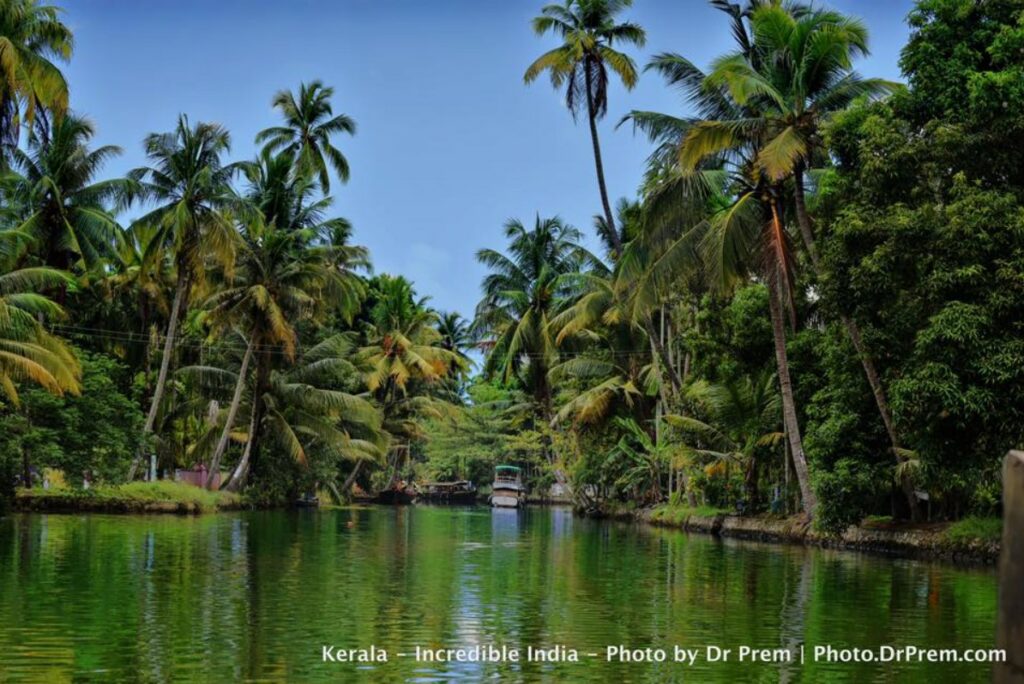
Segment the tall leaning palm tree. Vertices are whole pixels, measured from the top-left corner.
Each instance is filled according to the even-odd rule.
[[[61,10],[54,6],[40,4],[39,0],[6,0],[0,4],[0,143],[7,151],[17,146],[20,120],[33,122],[39,107],[46,107],[59,118],[68,107],[68,88],[66,80],[54,61],[66,61],[71,57],[74,42],[72,32],[61,20]]]
[[[130,196],[134,184],[128,179],[96,180],[96,176],[107,161],[121,152],[120,148],[111,145],[89,150],[88,143],[94,134],[94,128],[88,120],[70,114],[53,123],[48,136],[30,135],[27,151],[11,150],[12,167],[21,174],[14,178],[19,199],[29,212],[17,230],[32,237],[37,255],[42,264],[56,269],[83,271],[94,268],[101,260],[116,257],[123,233],[114,216],[114,208]]]
[[[849,106],[856,98],[877,98],[899,89],[899,84],[879,79],[865,79],[852,69],[853,58],[868,55],[866,27],[858,20],[827,10],[786,11],[782,6],[754,6],[741,16],[733,16],[734,33],[741,37],[739,49],[717,61],[708,81],[728,89],[738,103],[756,111],[765,141],[756,161],[764,173],[776,181],[791,179],[796,219],[810,262],[819,278],[825,275],[805,197],[806,171],[825,155],[820,128],[830,115]],[[898,464],[904,460],[882,380],[874,360],[865,347],[859,325],[843,311],[839,316],[859,357]],[[918,514],[912,487],[904,486],[913,517]],[[723,131],[732,123],[722,122]],[[728,145],[727,135],[719,143]]]
[[[203,281],[207,265],[222,264],[230,272],[238,237],[227,211],[237,200],[229,185],[235,169],[224,163],[222,157],[230,148],[229,132],[219,125],[201,122],[192,127],[182,114],[174,131],[146,136],[144,146],[151,165],[130,171],[129,178],[138,184],[138,195],[159,205],[135,221],[137,225],[150,227],[155,233],[147,248],[146,261],[172,253],[176,275],[174,296],[168,321],[161,364],[144,428],[144,436],[152,433],[164,394],[169,368],[174,351],[179,320],[187,308],[193,289]],[[129,479],[134,477],[142,456],[141,448],[129,471]]]
[[[548,72],[554,89],[565,88],[567,106],[575,119],[582,107],[586,108],[605,223],[612,238],[615,251],[621,250],[621,240],[617,232],[605,180],[597,123],[607,112],[609,70],[618,76],[627,89],[632,89],[638,81],[638,73],[632,58],[614,48],[618,44],[630,44],[643,48],[647,36],[640,26],[629,22],[615,23],[616,16],[632,4],[632,0],[567,0],[563,5],[552,4],[544,7],[532,23],[534,31],[542,36],[550,32],[564,40],[562,45],[543,54],[530,65],[524,75],[524,81],[531,84],[542,72]]]
[[[273,100],[273,106],[280,110],[285,120],[284,125],[269,128],[262,131],[256,137],[256,143],[263,143],[270,152],[288,151],[292,156],[297,174],[317,179],[324,194],[330,192],[329,167],[333,169],[343,184],[349,180],[350,171],[347,159],[332,143],[332,137],[341,133],[355,135],[356,123],[352,118],[344,114],[334,114],[330,100],[334,93],[334,89],[323,85],[321,81],[315,80],[309,84],[301,83],[297,95],[286,90],[278,91]]]
[[[652,158],[653,172],[649,173],[647,191],[651,205],[667,204],[663,198],[673,195],[684,199],[659,210],[663,221],[677,215],[690,228],[663,250],[665,255],[656,265],[675,255],[685,262],[696,256],[712,287],[727,288],[755,276],[767,286],[784,422],[805,511],[813,517],[817,504],[804,451],[786,349],[786,316],[795,325],[795,274],[796,258],[787,220],[785,183],[764,173],[758,160],[767,140],[757,108],[739,103],[733,92],[678,54],[657,55],[648,67],[657,70],[686,94],[698,113],[692,118],[679,118],[651,112],[631,112],[630,120],[660,145]]]

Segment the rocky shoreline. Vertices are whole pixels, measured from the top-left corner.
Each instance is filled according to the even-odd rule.
[[[999,556],[1000,542],[980,540],[952,540],[945,534],[949,523],[907,524],[886,524],[851,526],[839,534],[827,534],[814,530],[802,516],[785,517],[718,515],[664,516],[662,510],[655,508],[614,515],[615,518],[636,520],[654,526],[672,528],[722,537],[823,547],[867,552],[909,558],[942,560],[959,563],[984,564],[995,564]]]

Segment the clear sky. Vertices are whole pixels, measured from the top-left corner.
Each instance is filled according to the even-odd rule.
[[[76,54],[66,70],[72,90],[72,107],[97,123],[99,143],[121,145],[126,152],[106,169],[112,176],[144,163],[141,141],[148,132],[171,130],[180,111],[197,120],[217,121],[231,130],[234,159],[252,158],[256,132],[279,121],[269,102],[277,90],[318,78],[335,88],[334,108],[357,119],[357,136],[336,141],[350,161],[353,176],[347,186],[331,183],[338,213],[354,222],[356,243],[370,247],[376,272],[399,273],[411,278],[436,307],[472,316],[483,272],[473,256],[479,247],[503,247],[501,228],[507,218],[558,215],[592,236],[592,218],[600,209],[586,122],[575,124],[546,79],[524,87],[521,74],[534,57],[556,45],[554,37],[536,38],[528,23],[546,0],[181,0],[65,0],[66,20],[76,34]],[[640,66],[657,51],[679,52],[702,66],[732,46],[726,17],[702,0],[638,0],[624,16],[647,28],[648,46],[631,54]],[[649,146],[626,127],[615,131],[614,124],[632,108],[683,114],[681,99],[651,73],[631,93],[613,86],[601,132],[609,192],[613,198],[635,194]],[[830,6],[865,20],[871,31],[872,56],[857,65],[864,75],[899,79],[898,54],[908,35],[905,20],[912,0],[831,0]]]

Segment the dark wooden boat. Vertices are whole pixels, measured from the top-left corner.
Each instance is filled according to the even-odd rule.
[[[395,487],[379,491],[373,502],[384,505],[407,505],[412,504],[417,495],[416,491],[408,487],[402,488],[398,487]]]
[[[455,505],[471,505],[476,503],[477,491],[474,485],[468,481],[456,481],[454,482],[437,482],[421,485],[418,499],[429,503]]]

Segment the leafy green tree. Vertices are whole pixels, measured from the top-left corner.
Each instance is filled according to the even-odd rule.
[[[24,420],[26,429],[20,432],[20,446],[27,460],[30,453],[35,467],[50,467],[62,469],[70,480],[78,482],[87,471],[92,480],[116,482],[122,478],[138,447],[141,426],[144,418],[138,404],[128,392],[130,379],[127,368],[113,359],[99,354],[80,353],[81,372],[80,393],[59,395],[34,388],[23,393],[20,412],[0,418],[4,422]]]
[[[551,32],[564,41],[562,45],[543,54],[529,66],[523,80],[529,84],[544,72],[548,72],[554,89],[566,89],[566,104],[575,119],[582,107],[586,108],[604,217],[616,251],[621,251],[621,240],[615,228],[615,222],[606,186],[597,125],[607,112],[609,69],[618,76],[627,89],[632,89],[639,79],[633,59],[614,48],[616,44],[631,44],[642,48],[647,40],[644,30],[632,22],[615,23],[616,15],[631,5],[633,0],[566,0],[563,5],[553,4],[544,7],[532,23],[534,31],[541,36]]]

